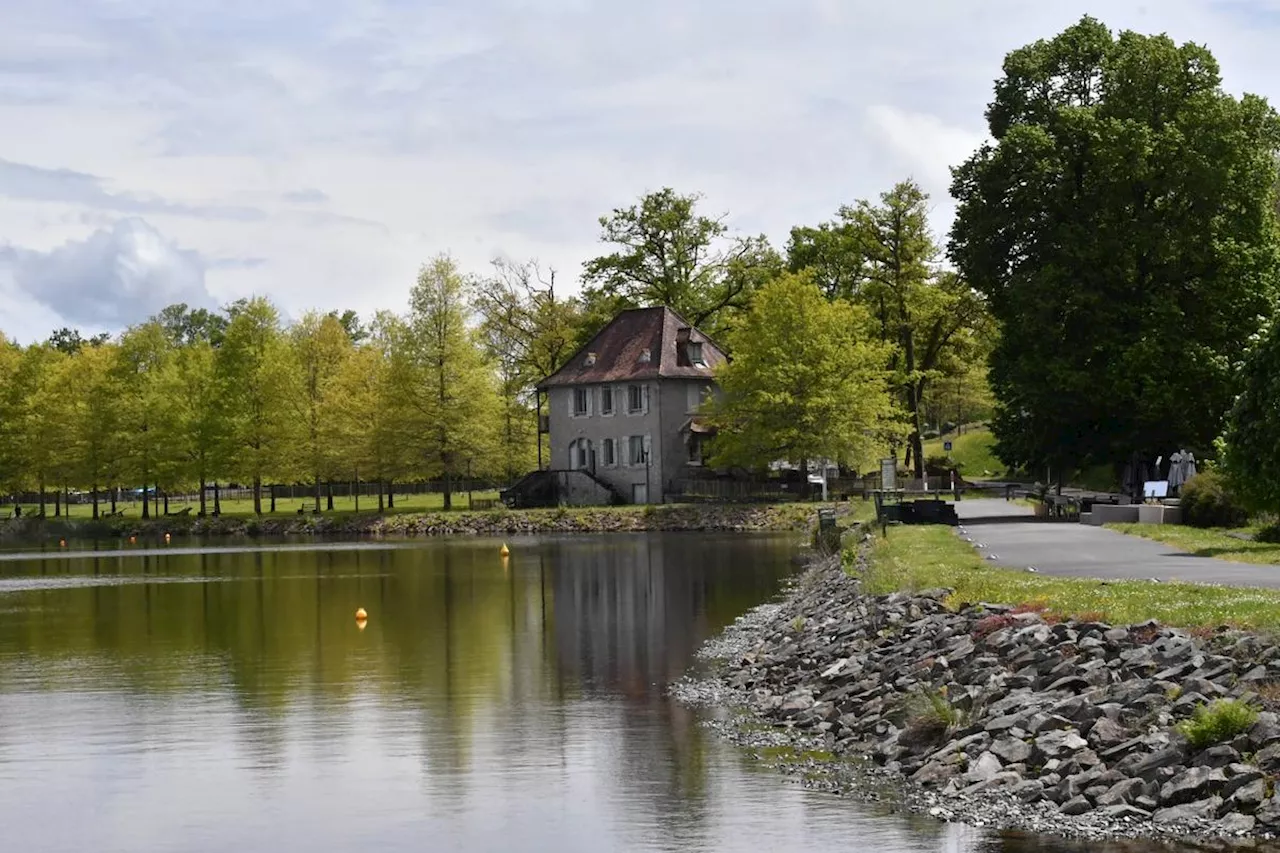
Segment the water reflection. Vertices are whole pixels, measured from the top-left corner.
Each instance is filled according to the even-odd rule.
[[[961,851],[1071,849],[1036,841],[987,839],[972,830],[866,809],[780,781],[698,727],[692,713],[664,698],[665,685],[686,671],[694,648],[735,616],[772,594],[792,567],[793,541],[782,538],[682,534],[514,540],[508,561],[490,540],[443,540],[377,548],[184,549],[166,553],[65,553],[0,563],[0,820],[11,848],[50,851],[344,850],[357,845],[385,850],[724,851],[800,850]],[[353,618],[362,605],[371,617],[362,631]]]

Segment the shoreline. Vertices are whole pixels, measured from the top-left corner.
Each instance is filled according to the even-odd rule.
[[[818,558],[774,601],[747,612],[698,652],[709,671],[688,677],[671,689],[678,701],[712,712],[705,725],[807,787],[970,826],[1090,841],[1120,840],[1252,842],[1280,837],[1280,804],[1275,781],[1280,774],[1280,715],[1264,709],[1250,726],[1210,747],[1192,748],[1176,726],[1214,698],[1238,698],[1255,706],[1272,706],[1257,695],[1280,678],[1280,646],[1256,635],[1234,630],[1188,633],[1155,624],[1117,627],[1093,622],[1045,620],[1040,614],[992,604],[948,608],[945,589],[871,597],[861,592],[857,573],[846,573],[837,557]],[[859,547],[856,561],[864,568],[867,548]]]
[[[474,535],[481,536],[581,533],[710,531],[725,532],[805,532],[815,527],[818,508],[834,506],[838,516],[848,516],[853,510],[853,503],[834,504],[805,503],[769,505],[697,504],[519,510],[500,508],[491,510],[384,514],[352,514],[227,517],[170,516],[150,519],[99,519],[21,518],[0,521],[0,542],[28,543],[62,539],[162,539],[165,535],[203,537],[236,536],[408,536]]]

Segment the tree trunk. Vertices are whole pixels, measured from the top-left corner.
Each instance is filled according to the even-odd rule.
[[[393,509],[395,505],[394,502],[394,480],[387,480],[387,509]]]
[[[92,509],[92,517],[95,521],[99,519],[99,497],[98,488],[96,483],[91,487]]]
[[[144,485],[142,488],[142,519],[150,519],[150,498],[149,489],[144,478]]]
[[[452,509],[452,485],[451,472],[447,463],[444,470],[443,485],[443,508],[446,512]]]
[[[163,494],[163,511],[165,516],[168,516],[170,512],[169,505],[169,496],[167,490]]]
[[[354,493],[355,511],[357,514],[359,511],[360,483],[357,469],[355,472]]]
[[[45,491],[46,485],[44,477],[42,475],[39,480],[39,517],[44,518],[46,515],[46,496]]]
[[[326,481],[326,501],[327,511],[331,512],[334,511],[334,503],[333,486],[331,481]]]
[[[206,483],[204,477],[202,476],[199,482],[199,517],[206,517],[207,503],[205,492],[206,488]]]
[[[61,515],[62,495],[61,490],[57,490],[55,493],[55,506],[54,517],[58,519]]]
[[[214,512],[215,516],[220,516],[220,485],[215,481],[214,486]]]
[[[381,515],[385,510],[385,505],[384,501],[385,493],[384,483],[380,480],[378,483],[378,511]]]
[[[272,484],[269,488],[270,492],[270,514],[276,514],[276,504],[277,498],[276,485]]]
[[[255,476],[253,480],[253,502],[255,515],[262,516],[262,482],[260,476]]]
[[[314,490],[315,512],[319,513],[321,510],[321,485],[320,476],[317,471],[314,476]]]
[[[111,505],[111,512],[113,516],[117,511],[117,502],[119,490],[118,486],[112,488],[110,497]]]

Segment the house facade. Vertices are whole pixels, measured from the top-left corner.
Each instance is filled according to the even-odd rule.
[[[549,436],[551,470],[585,471],[610,487],[625,503],[662,503],[670,483],[702,467],[704,443],[710,432],[697,418],[698,409],[707,397],[718,392],[713,373],[728,358],[713,341],[667,307],[622,311],[558,371],[541,382],[537,389],[544,395],[545,430]]]

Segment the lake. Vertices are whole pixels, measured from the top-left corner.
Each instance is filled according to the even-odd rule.
[[[496,539],[448,539],[377,543],[226,543],[29,550],[0,557],[0,818],[6,849],[55,853],[194,853],[198,851],[591,851],[841,851],[961,853],[1085,850],[1036,838],[998,837],[921,818],[890,815],[788,782],[699,726],[696,714],[665,697],[666,685],[687,672],[699,644],[744,611],[770,598],[797,568],[795,537],[688,533],[517,538],[504,562]],[[353,616],[361,606],[370,614],[362,627]]]

